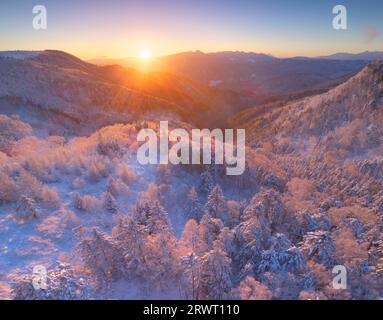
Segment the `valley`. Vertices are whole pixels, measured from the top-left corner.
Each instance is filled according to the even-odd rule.
[[[184,53],[162,59],[159,70],[147,73],[115,65],[104,66],[94,65],[62,51],[48,51],[0,53],[0,297],[17,299],[371,299],[382,298],[383,243],[382,234],[383,194],[383,61],[306,59],[301,58],[279,59],[266,55],[225,52],[212,54]],[[220,128],[246,129],[246,159],[243,175],[226,175],[227,164],[142,164],[137,161],[139,131],[147,129],[160,133],[160,121],[168,121],[169,129]],[[348,272],[347,290],[337,290],[331,286],[332,267],[343,264]],[[32,290],[33,268],[36,264],[46,267],[49,290]]]

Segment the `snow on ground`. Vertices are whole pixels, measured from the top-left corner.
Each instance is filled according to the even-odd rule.
[[[329,93],[287,105],[287,110],[276,109],[273,120],[268,119],[269,114],[249,118],[248,137],[254,148],[247,148],[246,171],[241,177],[227,177],[223,166],[208,165],[204,166],[142,166],[136,162],[137,132],[144,128],[158,129],[158,122],[142,121],[106,126],[89,135],[60,133],[41,132],[35,121],[22,122],[39,118],[26,112],[17,117],[0,116],[0,297],[9,297],[10,288],[16,283],[17,298],[103,298],[272,299],[376,299],[382,297],[383,243],[381,232],[383,205],[382,180],[383,164],[380,158],[372,158],[371,154],[382,155],[381,133],[378,125],[381,121],[381,66],[373,72],[367,68],[365,72]],[[47,266],[53,285],[47,292],[29,290],[32,269],[36,264]],[[339,292],[331,287],[332,267],[339,264],[347,266],[350,287]],[[75,288],[82,287],[83,277],[87,286],[95,290],[91,296],[77,295]],[[293,137],[307,134],[304,144]],[[365,105],[367,112],[360,117],[360,105]],[[343,118],[345,114],[353,115],[358,121]],[[319,133],[329,138],[318,141]],[[367,153],[370,157],[356,158]],[[68,290],[62,293],[63,283]],[[179,128],[182,123],[172,123]]]
[[[27,180],[14,187],[15,197],[9,202],[0,205],[0,262],[1,266],[0,281],[9,282],[17,275],[30,274],[34,266],[39,264],[49,266],[67,255],[71,256],[76,250],[79,240],[75,231],[83,228],[90,230],[95,227],[110,234],[118,216],[127,215],[142,193],[147,191],[149,185],[157,180],[157,165],[142,166],[137,162],[135,154],[136,125],[115,125],[101,129],[90,136],[66,139],[58,136],[43,136],[39,138],[32,136],[18,136],[16,141],[8,141],[9,145],[3,147],[9,154],[0,165],[1,172],[17,180],[21,172],[25,173]],[[26,194],[35,199],[38,215],[36,219],[20,219],[16,217],[19,204],[18,195]],[[180,235],[186,220],[185,215],[179,212],[179,206],[173,204],[172,221],[175,232]],[[13,127],[9,132],[16,132],[18,127],[24,128],[21,121],[1,116],[5,127]],[[117,211],[112,212],[105,208],[104,197],[108,189],[112,193]],[[45,205],[42,193],[44,189],[49,190]],[[1,188],[0,193],[11,191]],[[80,204],[75,202],[79,195]],[[27,185],[30,181],[34,185]]]

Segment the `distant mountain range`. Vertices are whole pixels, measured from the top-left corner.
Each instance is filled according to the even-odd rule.
[[[338,53],[331,55],[317,57],[320,59],[325,59],[344,60],[360,60],[367,61],[378,60],[382,60],[383,58],[383,52],[381,51],[369,52],[371,51],[367,51],[355,54],[347,53]]]
[[[192,55],[208,55],[223,58],[228,58],[232,60],[247,59],[250,61],[270,60],[278,58],[268,54],[256,53],[252,52],[230,51],[211,53],[204,53],[198,50],[196,51],[185,52],[167,56],[159,57],[159,60],[171,58],[188,57]],[[360,60],[369,61],[383,59],[383,51],[367,51],[359,53],[353,53],[341,52],[329,55],[313,57],[298,56],[285,59],[304,59],[308,60],[317,59],[351,60]],[[118,64],[124,66],[132,66],[133,64],[137,64],[137,58],[119,58],[117,59],[104,57],[103,58],[92,59],[88,61],[93,64],[104,65]]]
[[[342,82],[359,71],[368,63],[368,59],[331,59],[331,57],[314,58],[298,57],[283,59],[264,54],[240,52],[232,52],[204,53],[200,51],[187,52],[156,58],[151,63],[151,70],[166,72],[189,78],[204,85],[236,91],[253,98],[265,101],[272,95],[289,95],[293,94],[299,96],[304,92],[320,93]],[[105,64],[115,63],[128,67],[133,67],[138,64],[136,59],[123,59],[121,60],[93,60],[92,63]]]
[[[209,115],[211,110],[221,109],[219,116],[213,117],[216,121],[250,105],[235,92],[207,86],[178,75],[173,75],[165,72],[143,73],[133,69],[128,69],[118,66],[99,66],[91,64],[65,52],[52,50],[44,51],[16,51],[0,52],[0,93],[1,111],[5,114],[17,113],[24,121],[33,123],[45,130],[55,130],[54,134],[65,134],[56,130],[63,127],[73,130],[86,129],[85,133],[93,131],[101,126],[117,122],[125,122],[145,117],[156,119],[161,115],[170,118],[185,119],[208,126]]]
[[[306,59],[300,58],[280,59],[264,54],[237,52],[223,52],[206,54],[199,51],[183,53],[160,58],[155,61],[155,71],[146,73],[138,70],[117,65],[98,66],[61,51],[47,50],[45,51],[14,51],[0,52],[0,100],[3,113],[9,115],[16,113],[28,123],[32,122],[46,131],[53,130],[55,134],[65,134],[56,130],[63,127],[69,130],[80,130],[84,128],[91,131],[110,123],[131,121],[139,117],[147,117],[155,119],[165,116],[196,123],[202,126],[210,126],[213,121],[216,126],[224,125],[227,119],[236,113],[257,105],[275,101],[286,101],[322,93],[344,82],[363,68],[368,62],[363,60]]]

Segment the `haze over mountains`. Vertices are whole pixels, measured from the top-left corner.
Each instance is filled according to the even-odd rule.
[[[378,60],[382,60],[383,58],[383,52],[379,51],[369,52],[371,51],[366,51],[357,54],[343,53],[338,53],[331,55],[318,57],[318,58],[323,59],[347,60],[362,60],[367,61]]]
[[[50,50],[37,52],[0,52],[0,265],[0,297],[23,299],[155,298],[216,299],[381,299],[383,295],[383,130],[383,61],[352,61],[298,58],[284,59],[249,53],[183,53],[162,59],[159,71],[147,73],[119,66],[96,66],[63,52]],[[173,166],[141,165],[136,160],[137,134],[141,128],[158,129],[158,120],[169,120],[171,127],[223,126],[246,129],[246,172],[238,177],[226,177],[224,165]],[[31,286],[31,270],[35,264],[47,266],[50,290],[35,291]],[[345,265],[349,273],[347,290],[335,290],[331,285],[333,265]]]
[[[202,85],[180,76],[176,76],[163,72],[145,74],[133,69],[127,69],[117,66],[111,66],[99,67],[85,62],[71,55],[57,51],[44,51],[42,52],[8,52],[0,55],[0,76],[2,84],[0,88],[0,98],[4,103],[3,112],[9,114],[17,110],[22,120],[26,117],[34,118],[36,125],[41,119],[41,115],[47,119],[44,125],[44,130],[56,130],[62,126],[82,128],[88,133],[102,125],[140,118],[150,117],[159,112],[164,115],[166,111],[170,112],[167,116],[202,122],[207,125],[206,116],[211,108],[221,108],[221,118],[235,110],[228,110],[234,104],[239,110],[251,103],[230,90],[221,90]],[[90,119],[91,123],[84,126],[83,121]]]
[[[95,66],[63,52],[49,50],[40,52],[5,52],[0,55],[1,81],[1,97],[11,109],[16,106],[20,107],[20,101],[24,103],[22,115],[27,114],[34,116],[37,105],[42,108],[51,121],[58,117],[62,123],[80,122],[84,114],[93,119],[93,129],[116,120],[129,120],[138,115],[148,115],[167,110],[174,116],[184,119],[193,120],[207,126],[212,125],[208,121],[213,113],[216,124],[223,125],[227,117],[248,107],[269,101],[288,100],[326,91],[345,80],[360,70],[367,63],[363,61],[333,61],[297,59],[277,59],[267,55],[236,52],[225,52],[213,54],[204,54],[200,52],[186,53],[165,57],[158,61],[159,71],[144,73],[132,68],[124,68],[120,66]],[[219,108],[220,114],[215,113]]]
[[[345,80],[345,78],[354,74],[367,64],[372,57],[362,54],[360,59],[335,59],[331,62],[331,57],[315,58],[298,57],[285,59],[276,58],[270,55],[241,52],[231,52],[203,53],[199,51],[181,53],[157,58],[150,64],[150,69],[164,71],[187,77],[213,87],[227,88],[248,94],[259,98],[263,95],[276,94],[296,93],[308,90],[314,90],[326,89]],[[93,62],[101,64],[115,63],[131,67],[137,65],[137,61],[133,59],[121,59],[119,60],[94,60]],[[290,81],[285,81],[287,76]]]

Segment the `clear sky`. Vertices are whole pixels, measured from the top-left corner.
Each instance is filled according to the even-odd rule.
[[[154,55],[165,55],[183,51],[198,50],[209,52],[228,50],[250,51],[267,53],[282,57],[300,55],[312,56],[340,52],[358,52],[368,50],[383,50],[383,0],[274,0],[140,0],[134,1],[122,0],[0,0],[0,50],[26,50],[57,49],[69,52],[86,59],[106,57],[112,58],[135,57],[142,48],[149,48]],[[337,4],[344,4],[348,10],[348,30],[333,30],[332,25],[332,8]],[[32,28],[32,7],[38,4],[46,5],[48,13],[48,29],[37,31]]]

